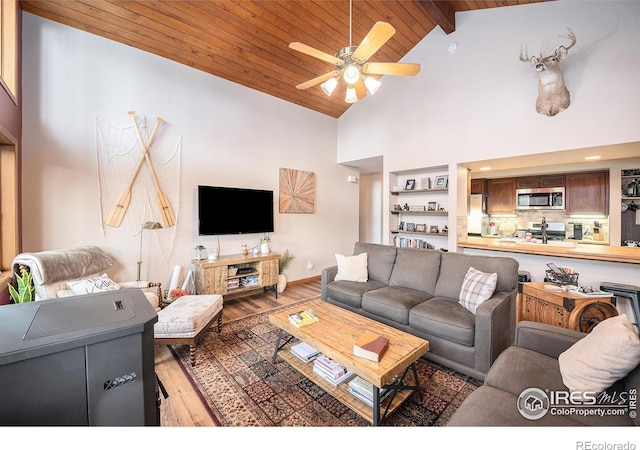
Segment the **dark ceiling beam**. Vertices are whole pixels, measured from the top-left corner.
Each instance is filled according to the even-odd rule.
[[[447,35],[455,31],[455,12],[451,7],[447,1],[423,0],[417,0],[417,2],[423,9],[432,21],[441,27],[442,29]]]

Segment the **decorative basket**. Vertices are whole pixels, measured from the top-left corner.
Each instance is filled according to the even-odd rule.
[[[562,286],[569,285],[573,285],[578,286],[578,281],[579,273],[567,273],[562,275],[558,274],[551,270],[546,270],[546,277],[545,281],[551,282]]]

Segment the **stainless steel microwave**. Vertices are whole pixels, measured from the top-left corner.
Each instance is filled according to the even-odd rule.
[[[557,187],[555,188],[519,189],[516,190],[516,208],[522,210],[540,210],[544,209],[551,210],[565,210],[565,187]]]

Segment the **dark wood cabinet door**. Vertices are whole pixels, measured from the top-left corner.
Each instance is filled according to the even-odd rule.
[[[520,177],[516,178],[516,185],[517,189],[526,189],[539,188],[540,184],[540,176],[527,176],[525,177]]]
[[[566,214],[609,214],[609,174],[606,170],[597,172],[575,173],[566,175],[566,187],[565,191],[566,201]]]
[[[488,210],[489,214],[514,214],[516,209],[516,178],[503,178],[501,179],[490,179],[487,184],[488,198]]]
[[[541,188],[552,187],[550,188],[557,187],[565,187],[566,180],[565,179],[565,175],[559,175],[555,174],[553,175],[541,175],[539,178],[539,187]]]
[[[471,179],[471,187],[470,185],[471,194],[482,194],[487,192],[487,179],[481,178],[483,179]]]

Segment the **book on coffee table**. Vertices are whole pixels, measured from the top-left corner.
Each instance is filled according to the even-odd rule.
[[[355,355],[376,362],[378,362],[381,357],[388,346],[389,342],[389,338],[377,334],[367,330],[354,344],[353,353]]]
[[[289,315],[289,320],[291,324],[299,328],[310,324],[318,322],[319,320],[318,316],[310,309],[306,309],[304,310],[298,311]]]

